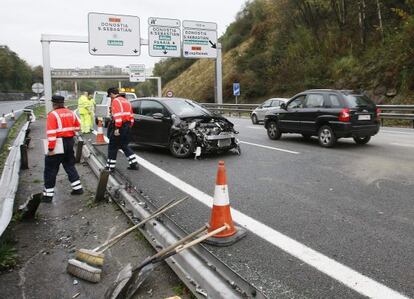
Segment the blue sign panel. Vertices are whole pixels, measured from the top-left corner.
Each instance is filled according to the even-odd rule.
[[[233,95],[236,96],[240,96],[240,83],[233,83]]]

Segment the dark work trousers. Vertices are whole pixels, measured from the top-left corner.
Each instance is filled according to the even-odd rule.
[[[119,149],[122,149],[125,155],[128,159],[130,165],[138,163],[137,157],[132,150],[128,145],[130,141],[131,126],[131,122],[125,122],[119,129],[120,136],[115,136],[113,132],[117,129],[112,121],[109,127],[107,133],[109,139],[107,164],[106,166],[109,170],[113,170],[115,168],[117,155]]]
[[[59,170],[60,164],[62,164],[67,174],[73,190],[83,189],[79,177],[79,175],[75,167],[75,159],[73,147],[74,147],[74,138],[62,138],[63,140],[64,154],[58,154],[51,156],[45,156],[44,179],[44,190],[43,195],[49,197],[54,197],[54,189],[56,182],[56,178]]]

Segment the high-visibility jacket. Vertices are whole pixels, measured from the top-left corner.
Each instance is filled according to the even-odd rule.
[[[91,101],[89,100],[87,96],[83,95],[79,97],[78,102],[78,109],[80,114],[89,114],[91,110],[90,111],[90,106],[93,105]]]
[[[73,137],[76,132],[80,130],[80,123],[76,114],[72,111],[66,108],[58,108],[48,113],[46,128],[47,126],[48,149],[54,149],[56,144],[56,138],[67,137]]]
[[[119,97],[113,99],[111,105],[112,120],[114,121],[115,126],[119,128],[122,127],[123,123],[128,122],[130,122],[132,127],[134,120],[132,108],[132,107],[129,101],[125,98],[121,96],[117,96]]]

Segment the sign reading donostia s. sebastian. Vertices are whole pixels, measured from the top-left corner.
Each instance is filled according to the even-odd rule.
[[[141,51],[140,48],[140,21],[137,16],[105,14],[101,13],[88,13],[88,33],[89,53],[92,55],[115,56],[139,56]]]

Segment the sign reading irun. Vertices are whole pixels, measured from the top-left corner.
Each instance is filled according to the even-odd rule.
[[[89,53],[92,55],[104,55],[127,56],[140,56],[140,22],[138,17],[125,15],[116,15],[97,13],[88,13],[88,29],[89,33],[88,37],[89,45]]]
[[[155,57],[181,57],[181,39],[180,22],[179,20],[158,18],[149,18],[148,22],[150,26],[149,27],[148,35],[149,45],[149,55]]]

